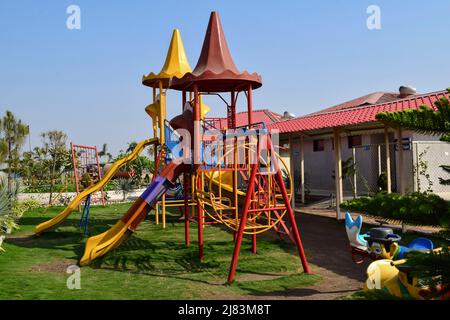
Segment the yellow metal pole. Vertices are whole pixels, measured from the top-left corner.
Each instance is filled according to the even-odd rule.
[[[404,167],[404,155],[403,148],[402,133],[402,129],[400,126],[397,130],[397,146],[399,158],[398,161],[399,176],[400,188],[400,194],[404,195],[405,193],[405,188]]]
[[[155,222],[158,226],[159,224],[159,203],[157,203],[155,211]]]
[[[165,139],[164,124],[166,109],[166,95],[163,89],[162,85],[162,81],[157,82],[159,86],[160,102],[159,118],[160,136],[160,143],[162,148],[164,148],[165,144]],[[165,195],[163,195],[161,200],[162,210],[162,225],[164,229],[166,226],[166,202]],[[162,162],[165,159],[161,159]]]
[[[337,220],[343,219],[341,216],[340,205],[342,202],[342,198],[343,194],[342,189],[342,165],[341,150],[341,146],[340,135],[338,129],[334,129],[334,134],[335,168],[335,174],[336,196],[336,216]]]
[[[301,188],[301,201],[304,205],[305,203],[305,180],[304,153],[304,138],[302,135],[300,138],[300,145],[301,143],[300,150],[301,154],[300,169],[300,176],[301,182],[300,180]]]
[[[384,130],[385,147],[386,159],[386,168],[387,188],[387,193],[391,193],[392,188],[391,183],[391,168],[390,153],[389,136],[388,131],[388,127],[386,126],[385,125]]]

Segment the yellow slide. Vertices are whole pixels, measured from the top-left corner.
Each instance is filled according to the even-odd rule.
[[[170,162],[163,170],[160,175],[155,178],[141,195],[133,204],[118,222],[111,228],[103,233],[88,239],[85,246],[85,252],[79,263],[82,266],[88,265],[95,259],[116,248],[134,232],[138,226],[147,216],[150,211],[167,191],[172,183],[167,183],[168,176],[174,182],[183,171],[179,170],[180,166],[185,166],[181,163]]]
[[[150,209],[142,199],[138,198],[134,205],[128,210],[127,214],[108,230],[96,236],[90,237],[85,244],[85,252],[80,260],[79,265],[84,266],[88,265],[95,259],[118,247],[121,243],[127,239],[141,221],[145,219]]]
[[[39,234],[52,228],[64,221],[79,204],[83,200],[90,194],[98,191],[104,187],[114,175],[120,167],[124,165],[124,164],[137,158],[137,157],[143,150],[147,145],[158,143],[158,138],[152,138],[139,142],[131,154],[115,162],[98,183],[84,190],[77,195],[63,211],[53,218],[36,226],[35,230],[35,234]]]

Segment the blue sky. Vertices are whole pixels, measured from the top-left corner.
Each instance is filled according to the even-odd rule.
[[[126,146],[127,142],[145,139],[151,132],[151,122],[143,110],[151,98],[151,91],[140,84],[142,75],[151,71],[159,71],[163,64],[173,28],[180,28],[190,65],[194,68],[199,55],[210,11],[215,10],[219,12],[231,52],[239,69],[259,72],[263,78],[263,87],[255,91],[254,100],[257,108],[269,108],[280,113],[287,110],[297,115],[306,114],[375,91],[396,91],[401,84],[412,84],[421,92],[440,90],[450,86],[448,55],[450,44],[448,37],[450,29],[450,2],[434,0],[428,1],[383,1],[379,0],[339,1],[236,1],[232,0],[214,1],[168,1],[44,0],[40,1],[0,0],[0,112],[9,109],[31,126],[31,146],[40,144],[39,133],[51,129],[64,130],[75,143],[99,146],[106,141],[114,153]],[[67,30],[66,25],[66,9],[71,3],[81,7],[81,30]],[[368,30],[366,26],[367,8],[372,3],[381,8],[381,30]],[[180,111],[180,94],[174,93],[169,96],[168,115],[173,116]],[[213,110],[211,116],[225,115],[225,107],[217,100],[207,100]],[[239,105],[238,110],[244,110],[244,105]]]

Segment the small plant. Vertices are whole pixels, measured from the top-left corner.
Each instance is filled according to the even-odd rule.
[[[384,170],[378,177],[377,182],[377,184],[379,191],[387,191],[387,174]]]
[[[87,172],[83,174],[80,180],[80,185],[81,183],[82,189],[90,188],[89,187],[94,184],[94,181],[91,176],[88,172]]]
[[[17,220],[21,218],[24,213],[29,210],[38,206],[37,202],[33,200],[27,200],[21,202],[17,201],[17,195],[19,191],[20,187],[16,180],[12,182],[14,183],[10,183],[10,190],[8,190],[8,184],[3,180],[5,179],[0,179],[0,251],[4,251],[1,246],[6,234],[10,234],[13,230],[18,228]]]
[[[425,177],[426,181],[427,181],[428,185],[425,191],[428,192],[433,192],[432,188],[433,184],[433,182],[428,171],[428,161],[424,160],[424,158],[427,153],[429,149],[429,147],[425,149],[418,155],[417,164],[413,169],[414,174],[418,176],[417,183],[417,190],[418,192],[422,192],[421,187],[421,181],[420,176],[421,176]]]
[[[67,195],[67,196],[62,194],[62,195],[59,196],[58,200],[58,204],[63,205],[61,206],[66,206],[71,202],[72,198],[72,196]]]
[[[122,192],[123,197],[122,201],[124,202],[126,199],[127,194],[134,189],[135,185],[134,179],[132,178],[121,178],[114,181],[115,189]]]
[[[419,252],[411,252],[408,256],[408,264],[414,266],[414,270],[411,275],[418,277],[423,285],[429,286],[431,290],[427,299],[441,297],[449,294],[450,290],[450,253],[447,248],[443,248],[442,252],[423,253]]]

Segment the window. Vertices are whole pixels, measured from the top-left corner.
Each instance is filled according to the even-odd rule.
[[[322,139],[318,139],[320,140],[314,140],[313,143],[313,151],[316,152],[320,151],[324,151],[324,140]]]
[[[362,145],[362,137],[361,135],[358,135],[354,136],[348,136],[348,147],[350,148],[360,146]]]

